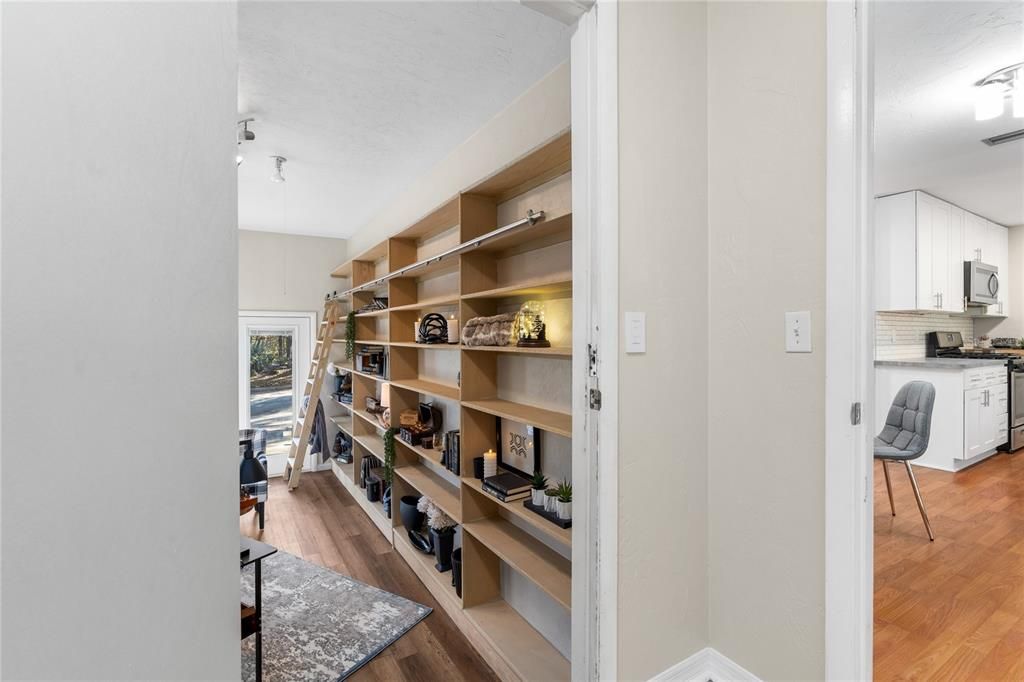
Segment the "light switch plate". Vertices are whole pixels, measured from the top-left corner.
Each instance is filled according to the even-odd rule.
[[[646,314],[643,312],[625,312],[624,317],[625,342],[627,354],[636,353],[646,353]]]
[[[799,311],[797,312],[786,312],[785,317],[786,329],[785,333],[786,345],[786,353],[812,353],[811,340],[811,315],[809,311]]]

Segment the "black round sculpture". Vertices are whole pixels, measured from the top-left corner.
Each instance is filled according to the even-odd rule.
[[[438,313],[430,313],[423,317],[421,321],[419,331],[421,343],[432,344],[447,343],[447,321],[444,316]]]

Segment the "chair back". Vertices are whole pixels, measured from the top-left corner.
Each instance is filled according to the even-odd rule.
[[[266,447],[267,433],[266,429],[253,429],[239,429],[239,441],[252,439],[253,456],[257,458],[265,454]],[[244,455],[244,445],[240,445],[239,455]]]
[[[893,448],[914,456],[918,456],[924,453],[928,446],[930,435],[930,428],[935,397],[935,389],[932,383],[921,381],[910,381],[899,389],[889,409],[885,424],[877,438]]]

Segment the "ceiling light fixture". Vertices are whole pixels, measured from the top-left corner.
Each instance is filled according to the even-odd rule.
[[[281,183],[286,182],[282,172],[283,168],[283,164],[288,160],[285,157],[274,155],[269,158],[274,159],[274,169],[270,177],[271,182]]]
[[[1002,116],[1004,112],[1004,100],[1011,95],[1013,99],[1013,117],[1024,118],[1024,61],[1000,69],[983,78],[975,83],[975,118],[979,121],[990,120]]]
[[[248,123],[256,120],[251,117],[238,121],[236,125],[236,139],[239,150],[236,156],[236,167],[243,163],[244,157],[241,152],[241,143],[255,140],[255,135],[252,131],[248,130]]]

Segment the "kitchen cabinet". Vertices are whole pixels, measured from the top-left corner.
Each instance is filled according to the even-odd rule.
[[[877,198],[875,204],[875,237],[876,311],[938,311],[950,313],[967,313],[974,316],[1009,316],[1009,233],[1006,228],[945,201],[920,191],[912,191]],[[964,260],[978,260],[998,267],[1001,283],[998,304],[966,307],[964,299]]]
[[[916,366],[894,366],[881,361],[876,364],[876,384],[875,433],[880,431],[894,395],[907,381],[926,380],[935,386],[936,392],[928,450],[913,464],[948,471],[958,471],[992,455],[1008,440],[1008,388],[1007,371],[1004,365],[987,364],[980,367],[958,368],[923,362]]]
[[[940,311],[953,313],[964,312],[963,268],[962,263],[964,223],[964,211],[948,203],[919,191],[915,191],[882,197],[876,200],[876,271],[878,278],[876,289],[876,309],[893,311],[908,310]]]

